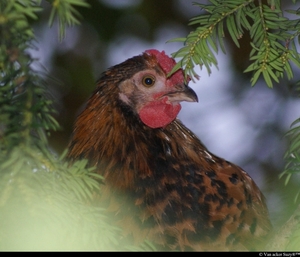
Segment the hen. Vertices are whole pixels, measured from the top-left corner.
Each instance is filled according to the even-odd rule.
[[[252,250],[259,246],[271,228],[264,197],[254,182],[246,172],[239,167],[210,153],[197,137],[176,118],[181,108],[180,101],[197,102],[197,96],[193,90],[185,84],[183,72],[179,70],[170,77],[166,77],[176,63],[163,52],[152,49],[145,52],[107,70],[98,81],[96,89],[88,101],[85,108],[76,121],[69,148],[68,157],[71,161],[82,158],[88,158],[90,165],[97,166],[97,172],[105,177],[101,200],[109,205],[107,209],[117,224],[122,227],[126,238],[130,238],[137,244],[147,239],[156,244],[159,249],[202,250]]]

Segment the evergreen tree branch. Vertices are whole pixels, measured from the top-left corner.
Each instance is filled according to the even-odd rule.
[[[90,5],[84,0],[46,0],[51,3],[52,7],[52,8],[49,20],[49,26],[52,26],[56,17],[58,18],[59,28],[59,37],[61,41],[64,38],[66,25],[68,26],[72,26],[80,24],[79,20],[81,17],[80,13],[76,10],[76,7],[89,7]]]
[[[32,69],[33,58],[28,54],[28,50],[31,46],[30,42],[34,41],[34,35],[28,19],[37,19],[37,12],[41,11],[39,5],[42,1],[22,0],[5,0],[0,2],[0,165],[0,250],[94,250],[115,249],[119,247],[119,229],[111,225],[109,218],[105,216],[103,210],[99,205],[93,204],[92,198],[99,193],[100,183],[104,179],[87,166],[87,160],[77,161],[72,165],[55,157],[49,149],[45,132],[58,129],[58,124],[52,116],[53,112],[52,101],[46,98],[46,88],[44,82],[37,72]],[[61,0],[58,8],[64,6],[63,2],[70,4],[74,1],[78,6],[79,0]],[[61,20],[64,26],[69,24],[68,17]],[[59,11],[60,15],[68,15]]]
[[[217,1],[209,1],[213,4],[209,5],[195,3],[195,5],[205,10],[207,13],[191,19],[189,25],[193,25],[198,24],[196,30],[191,32],[186,38],[179,38],[168,41],[169,42],[184,42],[185,46],[173,54],[173,58],[182,58],[173,69],[170,74],[183,67],[185,74],[193,78],[198,76],[194,70],[195,65],[205,66],[209,74],[211,73],[210,67],[213,65],[217,66],[217,61],[213,52],[218,53],[218,45],[220,46],[223,52],[225,52],[224,41],[223,43],[224,31],[224,22],[228,26],[231,37],[237,46],[239,46],[238,39],[242,34],[242,27],[249,28],[249,24],[245,15],[245,11],[248,6],[253,4],[254,0],[243,1],[239,0],[235,1]]]
[[[209,4],[195,4],[206,11],[204,14],[199,15],[191,20],[190,25],[197,25],[196,29],[189,34],[186,38],[176,38],[168,42],[183,42],[184,46],[172,55],[175,58],[181,58],[169,75],[181,68],[184,70],[185,74],[193,79],[198,77],[194,69],[198,64],[201,69],[204,64],[209,74],[211,73],[210,67],[213,65],[217,66],[217,61],[215,56],[218,52],[219,47],[225,52],[223,39],[225,34],[223,28],[225,24],[232,41],[239,47],[239,39],[245,32],[249,32],[251,39],[251,43],[252,50],[249,57],[251,64],[246,68],[245,72],[252,72],[251,84],[255,85],[259,78],[263,77],[268,87],[273,87],[274,81],[278,83],[280,78],[286,73],[288,79],[292,79],[293,73],[290,64],[291,61],[300,67],[299,54],[297,50],[293,39],[299,36],[299,20],[292,21],[286,18],[280,7],[280,1],[276,0],[268,1],[268,5],[263,4],[261,0],[250,0],[246,1],[240,0],[211,0]],[[299,15],[298,11],[294,11],[295,15]]]

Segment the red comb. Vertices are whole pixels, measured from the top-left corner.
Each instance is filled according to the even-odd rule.
[[[166,55],[164,51],[161,52],[155,49],[148,49],[150,50],[146,50],[145,53],[155,56],[159,64],[165,73],[168,74],[173,68],[176,64],[176,61],[172,58],[167,55]],[[179,69],[167,79],[174,85],[179,84],[181,84],[185,82],[183,73],[181,69]]]

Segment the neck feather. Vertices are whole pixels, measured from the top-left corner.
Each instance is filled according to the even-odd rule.
[[[108,100],[107,94],[101,94],[101,91],[96,91],[89,100],[85,110],[81,113],[76,121],[72,139],[70,144],[68,157],[72,160],[83,158],[87,158],[92,166],[97,166],[97,172],[105,177],[106,181],[112,183],[119,188],[133,188],[137,180],[149,177],[154,177],[162,172],[163,167],[174,158],[178,160],[188,158],[187,156],[197,159],[199,151],[205,149],[199,140],[185,127],[180,122],[176,120],[171,123],[164,128],[153,129],[143,124],[136,113],[134,113],[116,97],[114,101]]]

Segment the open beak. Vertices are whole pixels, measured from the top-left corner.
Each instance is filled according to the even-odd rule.
[[[192,89],[188,86],[184,84],[182,87],[175,91],[168,92],[168,93],[163,96],[168,96],[169,101],[172,102],[179,102],[183,101],[192,102],[198,102],[198,98],[196,94],[193,89]]]

